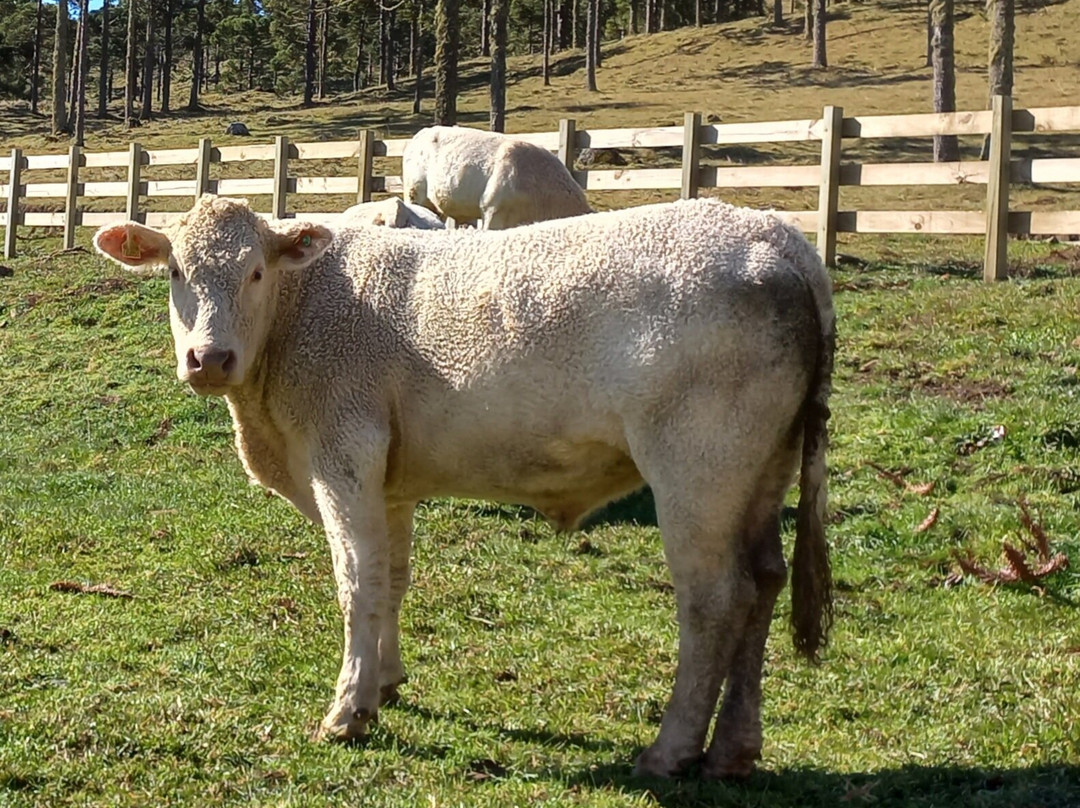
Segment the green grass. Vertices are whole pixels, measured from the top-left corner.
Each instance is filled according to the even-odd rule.
[[[0,806],[225,804],[429,806],[457,805],[1072,806],[1080,803],[1080,576],[1075,569],[1055,575],[1041,587],[942,586],[952,548],[971,547],[988,566],[1020,529],[1016,499],[1026,496],[1058,548],[1080,565],[1080,327],[1076,255],[1031,242],[1012,244],[1019,280],[987,287],[968,262],[927,261],[926,241],[896,239],[879,245],[880,260],[835,272],[840,331],[830,476],[837,625],[821,666],[797,660],[786,635],[787,593],[781,599],[767,652],[762,769],[742,785],[638,781],[629,774],[634,754],[652,740],[673,679],[676,641],[672,595],[647,497],[608,511],[586,534],[557,534],[526,510],[460,501],[435,501],[419,509],[413,588],[406,600],[404,654],[411,679],[366,746],[341,747],[308,740],[330,699],[339,660],[340,622],[324,538],[289,507],[248,485],[233,450],[225,405],[193,396],[174,379],[164,280],[129,276],[85,254],[49,257],[55,243],[30,240],[0,290]],[[51,590],[58,580],[107,584],[135,595],[130,601]],[[866,464],[872,462],[935,488],[928,496],[904,492]],[[959,449],[1004,424],[1007,437],[968,455]],[[953,241],[950,254],[961,258],[978,249],[974,242]],[[934,506],[941,515],[930,531],[914,532]]]

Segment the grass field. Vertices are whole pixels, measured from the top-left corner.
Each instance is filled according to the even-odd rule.
[[[870,259],[834,271],[840,334],[830,460],[831,525],[838,616],[832,644],[817,668],[797,660],[787,636],[788,592],[782,594],[767,652],[762,767],[746,784],[641,781],[630,776],[633,757],[654,738],[674,674],[676,634],[672,593],[647,495],[608,508],[585,533],[558,534],[526,509],[461,501],[434,501],[419,509],[412,588],[403,615],[404,655],[411,679],[366,746],[340,747],[308,740],[329,702],[340,658],[340,620],[324,538],[287,505],[248,485],[233,448],[225,404],[196,397],[175,380],[164,279],[132,277],[85,253],[57,254],[56,236],[29,229],[0,288],[0,807],[85,805],[648,806],[979,806],[983,808],[1071,808],[1080,802],[1080,252],[1036,241],[1010,244],[1014,280],[989,287],[980,282],[981,241],[962,238],[844,238],[840,250]],[[686,108],[738,120],[812,116],[826,102],[865,112],[927,111],[930,89],[921,51],[921,7],[836,4],[828,73],[808,70],[809,51],[793,30],[775,31],[755,21],[632,39],[611,46],[596,97],[579,91],[581,72],[559,73],[545,90],[528,59],[514,61],[510,123],[515,131],[548,129],[566,115],[592,127],[676,123]],[[243,114],[257,136],[349,137],[357,126],[382,126],[399,135],[421,124],[403,112],[409,101],[373,91],[304,113],[273,98],[210,98],[206,115],[159,120],[137,134],[148,146],[186,146]],[[1067,0],[1018,18],[1017,105],[1076,104],[1080,75],[1072,42],[1080,0]],[[952,550],[971,549],[984,566],[999,567],[1002,543],[1022,537],[1021,497],[1073,566],[1034,587],[952,583]],[[972,4],[958,26],[960,107],[982,107],[986,25]],[[17,106],[0,109],[0,146],[60,151]],[[927,191],[900,190],[893,207],[978,207],[981,187]],[[476,63],[462,105],[467,123],[479,121],[485,101]],[[127,136],[111,121],[92,132],[88,149],[116,148]],[[1024,190],[1050,207],[1075,198],[1062,189]],[[105,586],[130,598],[66,590],[62,583]],[[899,144],[903,158],[918,159],[926,144]],[[739,201],[778,205],[764,193]]]
[[[652,738],[673,677],[676,639],[671,592],[649,503],[643,497],[607,511],[585,534],[557,534],[526,510],[459,501],[432,502],[419,511],[414,588],[406,601],[404,654],[412,680],[365,747],[342,748],[308,740],[329,699],[339,656],[340,626],[324,539],[287,506],[245,483],[222,402],[195,397],[175,380],[166,316],[167,280],[129,277],[86,255],[50,256],[48,243],[34,243],[0,283],[0,708],[0,805],[249,804],[292,805],[730,805],[1071,806],[1080,803],[1080,574],[1061,571],[1038,587],[945,586],[953,548],[971,548],[988,567],[1021,530],[1017,500],[1025,496],[1057,549],[1079,559],[1080,426],[1077,258],[1030,241],[1014,246],[1021,279],[986,287],[971,264],[884,262],[835,272],[840,327],[830,483],[838,619],[832,645],[817,669],[796,660],[785,632],[786,603],[777,612],[767,660],[764,769],[743,785],[636,781],[629,775],[633,756]],[[131,599],[54,590],[61,581],[112,586]],[[908,488],[897,486],[870,464],[904,475]],[[934,508],[941,514],[930,530],[916,531]],[[1006,437],[978,444],[1001,424]]]

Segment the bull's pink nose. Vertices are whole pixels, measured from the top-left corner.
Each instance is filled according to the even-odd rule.
[[[226,379],[236,365],[236,356],[233,350],[209,349],[189,349],[186,360],[188,372],[203,375],[213,380]]]

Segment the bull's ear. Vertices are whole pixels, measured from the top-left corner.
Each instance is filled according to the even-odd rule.
[[[161,232],[138,223],[129,221],[121,224],[102,226],[95,235],[93,242],[96,249],[103,255],[125,266],[133,268],[142,268],[158,265],[167,264],[171,250],[171,244],[167,236]]]
[[[265,251],[268,262],[287,270],[303,268],[318,259],[331,245],[333,238],[332,232],[327,227],[305,222],[291,222],[284,225],[276,224],[270,227]]]

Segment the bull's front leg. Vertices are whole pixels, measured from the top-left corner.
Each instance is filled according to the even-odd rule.
[[[373,456],[371,451],[347,453],[339,451],[314,459],[313,489],[331,550],[339,602],[344,618],[344,642],[342,666],[337,682],[334,701],[320,728],[319,737],[332,740],[350,740],[363,737],[376,717],[380,699],[379,639],[390,610],[390,554],[386,507],[382,488],[386,455]]]

